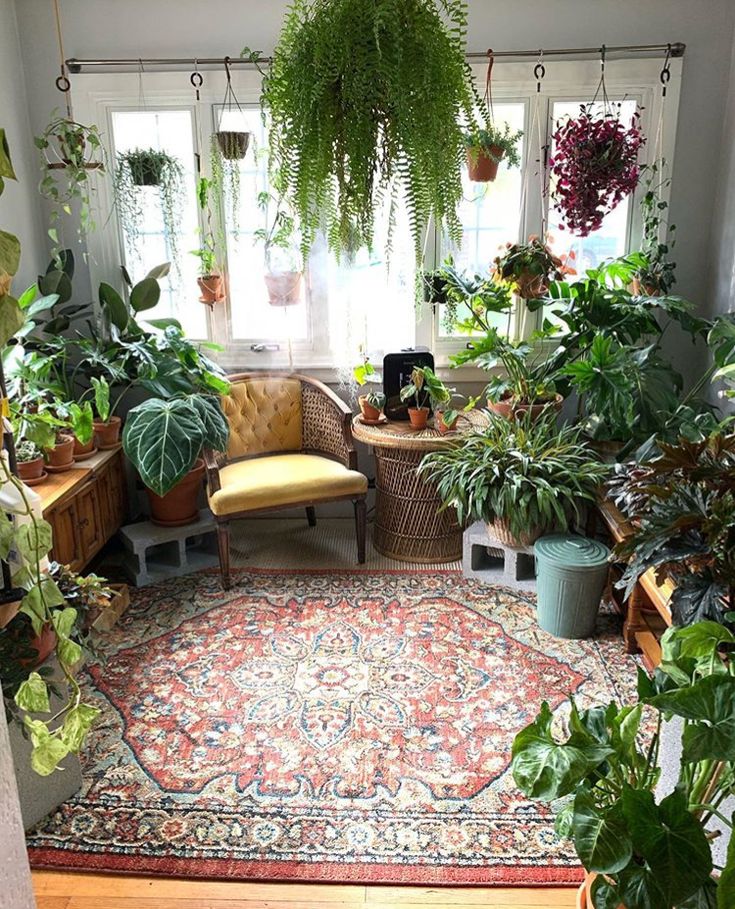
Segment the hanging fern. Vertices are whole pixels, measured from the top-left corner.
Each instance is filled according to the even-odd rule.
[[[271,167],[279,172],[300,222],[305,256],[318,229],[324,229],[333,251],[350,255],[363,246],[372,246],[376,214],[401,201],[406,205],[418,258],[422,248],[422,235],[431,217],[444,226],[455,243],[461,240],[461,227],[456,209],[462,197],[461,171],[465,155],[462,126],[473,122],[473,107],[479,103],[465,59],[466,7],[464,0],[294,0],[287,14],[272,65],[264,81],[263,103],[271,115]]]

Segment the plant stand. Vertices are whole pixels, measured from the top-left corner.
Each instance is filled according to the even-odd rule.
[[[477,521],[465,530],[463,536],[463,574],[465,578],[477,580],[485,584],[502,586],[531,591],[536,590],[536,576],[533,546],[511,547],[502,543],[491,535],[485,523]]]
[[[210,568],[218,565],[215,521],[209,509],[202,509],[198,521],[186,525],[174,527],[164,527],[145,521],[127,525],[121,529],[120,536],[126,551],[124,562],[127,575],[136,587],[141,587],[171,578],[186,575],[204,568]]]

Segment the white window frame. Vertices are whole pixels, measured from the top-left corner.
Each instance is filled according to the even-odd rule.
[[[215,127],[215,114],[222,102],[226,86],[225,71],[202,71],[204,81],[197,106],[188,71],[143,73],[144,107],[141,103],[141,76],[138,72],[80,74],[74,76],[75,117],[82,122],[98,124],[112,165],[112,111],[129,109],[185,109],[191,111],[195,151],[200,151],[202,174],[209,177],[209,135]],[[535,62],[496,62],[493,71],[493,100],[526,103],[524,135],[533,143],[537,142],[529,133],[537,97],[547,147],[551,142],[553,102],[593,98],[599,81],[599,60],[545,59],[546,73],[538,94],[533,69]],[[606,86],[611,99],[626,97],[638,100],[643,131],[647,139],[640,162],[650,164],[655,154],[655,136],[661,113],[662,96],[659,78],[662,65],[660,58],[608,59],[606,67]],[[112,175],[97,179],[99,223],[104,226],[108,212],[113,212],[108,227],[88,235],[90,277],[94,289],[103,281],[118,285],[123,246],[121,229],[113,206]],[[228,370],[255,368],[282,368],[288,364],[284,341],[280,340],[280,352],[253,352],[250,345],[268,340],[232,338],[229,296],[226,304],[207,312],[208,339],[225,348],[215,357]],[[291,344],[294,367],[308,370],[324,379],[336,379],[336,369],[328,353],[329,333],[326,323],[328,304],[325,292],[320,303],[316,293],[308,307],[308,339]],[[415,345],[432,349],[439,369],[449,367],[449,357],[467,342],[442,335],[438,313],[425,303],[417,307]],[[683,60],[671,59],[661,149],[672,173]],[[542,208],[535,175],[529,176],[524,209],[520,214],[518,237],[507,237],[512,242],[542,231]],[[261,75],[251,68],[234,71],[235,89],[242,107],[257,107],[261,90]],[[643,187],[639,187],[629,204],[627,249],[634,248],[640,241],[642,230],[639,202]],[[425,266],[428,270],[441,265],[441,239],[436,229],[430,226]],[[468,366],[451,372],[456,381],[476,381],[482,372],[476,367]],[[485,64],[472,66],[478,86],[484,87]],[[518,308],[513,326],[519,334]],[[205,147],[198,149],[200,133]],[[526,334],[535,326],[527,325]]]

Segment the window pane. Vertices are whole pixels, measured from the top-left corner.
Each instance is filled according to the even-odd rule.
[[[286,306],[274,306],[270,304],[265,280],[266,270],[264,244],[255,235],[255,231],[271,227],[275,213],[273,204],[264,212],[258,203],[259,194],[269,190],[267,172],[266,133],[259,107],[242,107],[242,116],[246,129],[251,132],[251,146],[243,160],[226,163],[225,168],[237,168],[237,173],[224,176],[225,216],[229,275],[232,337],[237,340],[270,341],[281,344],[289,341],[306,341],[309,336],[308,308],[310,295],[310,276],[307,269],[300,284],[298,304]],[[236,219],[233,217],[233,188],[239,184]]]
[[[113,139],[116,153],[149,148],[165,152],[178,160],[182,166],[184,191],[180,234],[178,238],[179,268],[172,267],[169,277],[161,281],[162,294],[158,306],[144,313],[144,319],[171,317],[178,319],[188,336],[200,339],[207,338],[206,306],[199,302],[198,275],[198,261],[189,252],[199,246],[197,207],[195,195],[195,173],[191,113],[187,110],[146,110],[142,111],[116,111],[112,113]],[[125,238],[124,255],[126,268],[134,282],[142,279],[152,267],[172,259],[170,244],[164,230],[159,191],[157,187],[145,186],[137,189],[142,201],[143,219],[140,239],[136,250],[132,249]]]
[[[464,199],[459,209],[463,232],[461,249],[454,248],[445,237],[441,252],[441,261],[449,254],[453,255],[457,268],[468,273],[486,275],[490,270],[493,261],[507,241],[515,242],[519,237],[521,220],[522,168],[509,167],[501,162],[496,181],[487,184],[470,182],[466,168],[463,173]],[[525,118],[525,104],[520,102],[494,103],[495,119],[500,126],[506,121],[513,131],[523,130]],[[440,336],[448,337],[443,310],[440,314]],[[507,316],[496,316],[497,328],[507,329]],[[522,164],[525,158],[524,137],[518,144],[519,154]]]

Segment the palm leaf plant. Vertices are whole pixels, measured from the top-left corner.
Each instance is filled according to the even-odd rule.
[[[713,878],[712,834],[708,828],[714,817],[729,833],[735,819],[722,814],[724,800],[735,795],[735,664],[731,661],[735,638],[723,625],[704,621],[685,628],[669,628],[662,639],[662,662],[652,678],[638,668],[638,701],[621,706],[615,703],[580,709],[572,698],[566,725],[543,703],[538,717],[514,738],[512,772],[516,784],[527,797],[555,805],[557,835],[571,841],[588,875],[586,890],[595,909],[673,909],[677,907],[727,909],[735,904],[735,841],[731,840],[725,864],[718,878]],[[663,720],[680,717],[682,756],[672,791],[657,800]]]
[[[467,436],[461,445],[426,455],[420,467],[420,474],[435,486],[446,508],[454,508],[461,523],[478,520],[493,526],[494,535],[510,536],[519,542],[531,542],[545,532],[567,528],[573,520],[580,522],[585,504],[594,502],[599,487],[609,470],[600,463],[584,442],[579,427],[565,426],[557,430],[554,418],[548,415],[534,421],[527,412],[521,419],[510,421],[491,415],[488,426]]]
[[[376,214],[387,205],[393,213],[400,199],[407,209],[417,254],[421,258],[423,232],[431,219],[444,226],[457,243],[462,235],[456,209],[462,197],[461,171],[464,155],[463,125],[472,122],[474,106],[479,103],[464,56],[467,12],[465,0],[296,0],[289,9],[263,88],[262,104],[271,117],[270,145],[272,167],[281,173],[302,231],[302,252],[306,258],[317,231],[324,228],[331,248],[339,254],[351,254],[363,246],[372,247]]]

